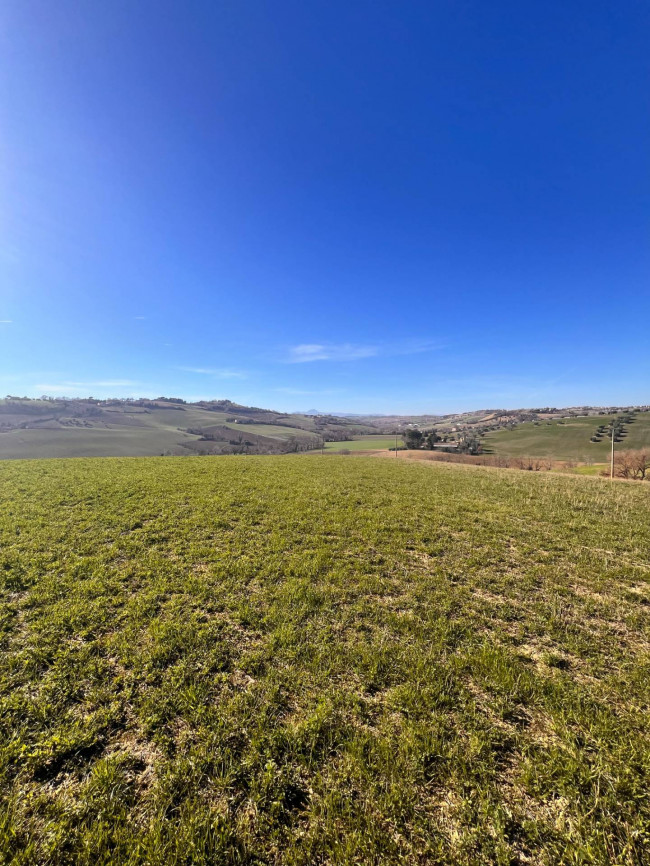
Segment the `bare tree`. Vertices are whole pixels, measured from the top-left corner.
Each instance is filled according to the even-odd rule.
[[[642,449],[619,452],[615,458],[615,473],[617,477],[642,481],[649,477],[650,471],[650,450]]]

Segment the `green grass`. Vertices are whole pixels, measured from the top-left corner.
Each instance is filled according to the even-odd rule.
[[[540,422],[538,426],[531,423],[522,424],[511,430],[504,430],[488,433],[483,440],[485,449],[490,453],[512,456],[530,456],[549,457],[559,460],[573,459],[582,461],[590,459],[606,461],[612,441],[605,437],[600,443],[590,443],[590,438],[599,425],[607,425],[615,415],[602,416],[578,417],[558,421]],[[650,447],[650,413],[639,413],[632,424],[626,425],[628,432],[622,442],[615,444],[618,450]]]
[[[324,461],[300,458],[165,458],[4,462],[0,475],[0,862],[22,864],[340,864],[429,863],[642,864],[650,851],[650,485],[614,483],[567,475],[333,456]]]
[[[307,439],[314,440],[314,434],[299,428],[283,426],[284,425],[254,424],[236,423],[232,422],[224,425],[238,432],[245,432],[265,436],[276,439],[284,440],[292,438]]]
[[[181,450],[178,444],[199,438],[163,426],[142,428],[121,426],[107,429],[99,427],[94,428],[46,429],[20,429],[0,434],[0,459],[81,457],[146,456]]]
[[[394,448],[395,444],[395,436],[361,436],[353,440],[325,443],[325,450],[330,451],[339,451],[343,449],[352,451],[367,450],[377,450]],[[403,446],[402,438],[398,438],[398,446]]]
[[[250,424],[227,421],[237,413],[212,411],[189,404],[175,407],[158,405],[147,409],[127,404],[105,411],[100,416],[71,417],[80,409],[72,403],[68,415],[64,419],[67,425],[57,426],[56,420],[50,420],[45,428],[1,429],[11,416],[5,411],[0,413],[0,459],[50,458],[54,457],[155,456],[165,453],[183,455],[199,441],[200,436],[186,433],[187,429],[198,430],[227,427],[240,434],[249,433],[277,440],[299,439],[315,441],[315,435],[302,426],[315,427],[315,420],[301,416],[286,416],[286,422],[302,425],[294,427],[267,423]],[[57,410],[46,402],[30,401],[24,405],[31,411],[12,418],[12,423],[28,422],[34,426],[39,416],[43,419],[52,418]],[[0,400],[0,409],[7,409],[6,401]],[[345,430],[357,429],[345,425]]]
[[[609,472],[610,464],[604,463],[595,463],[597,464],[575,466],[572,470],[575,474],[590,476],[600,476],[605,471]]]

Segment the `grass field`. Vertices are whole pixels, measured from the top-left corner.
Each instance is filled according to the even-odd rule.
[[[610,469],[610,464],[604,463],[596,463],[589,465],[579,465],[574,467],[571,471],[578,475],[598,476],[605,472],[608,473]]]
[[[155,456],[163,454],[181,455],[203,449],[209,450],[212,446],[198,445],[204,432],[218,431],[217,439],[226,443],[232,430],[234,440],[241,434],[252,434],[251,438],[268,437],[271,445],[282,445],[282,441],[296,439],[317,444],[316,419],[300,415],[280,415],[262,410],[248,410],[235,421],[236,409],[216,411],[194,404],[167,404],[153,401],[143,406],[123,402],[115,406],[92,406],[94,413],[88,414],[89,405],[83,401],[54,402],[0,400],[0,459],[103,456]],[[345,432],[351,433],[364,428],[341,421]],[[246,423],[251,413],[264,423]],[[281,424],[265,423],[279,418],[283,419]]]
[[[144,416],[147,422],[137,426],[116,425],[108,428],[103,427],[56,429],[20,429],[0,433],[0,459],[17,459],[65,457],[155,456],[166,452],[178,454],[184,451],[183,444],[197,441],[199,436],[186,434],[172,423],[187,423],[191,427],[198,413],[188,413],[187,417],[169,412],[170,420]],[[276,425],[254,424],[249,425],[222,422],[222,426],[231,429],[235,433],[251,433],[280,440],[293,438],[304,439],[314,439],[311,433],[298,429]],[[205,424],[206,417],[217,426],[220,413],[209,413],[218,416],[214,419],[204,412],[201,419],[208,431],[211,424]]]
[[[307,439],[314,441],[315,437],[310,433],[300,429],[277,425],[257,424],[229,423],[224,425],[237,432],[246,432],[266,436],[277,439],[288,439],[292,437]]]
[[[552,474],[333,456],[323,461],[292,457],[165,458],[6,462],[0,465],[0,862],[23,864],[341,864],[428,863],[642,864],[650,851],[650,486]]]
[[[162,427],[123,427],[106,429],[100,427],[85,429],[22,429],[0,434],[0,459],[28,459],[37,455],[42,458],[57,458],[74,456],[105,457],[126,455],[137,456],[146,456],[171,450],[178,451],[180,442],[197,439],[175,429]]]
[[[354,440],[334,442],[325,442],[325,451],[339,451],[343,449],[352,451],[369,450],[377,450],[394,448],[395,444],[395,436],[360,436]],[[404,446],[400,437],[398,440],[398,446]]]
[[[489,453],[513,456],[528,456],[551,457],[558,460],[572,459],[582,461],[590,459],[600,462],[606,461],[612,441],[606,437],[599,443],[590,443],[590,437],[600,424],[607,425],[615,415],[597,416],[569,418],[559,421],[541,422],[538,427],[530,423],[522,424],[511,430],[501,430],[486,434],[483,440],[485,450]],[[628,432],[622,442],[616,444],[616,448],[620,450],[650,447],[650,413],[639,413],[632,424],[626,425]]]

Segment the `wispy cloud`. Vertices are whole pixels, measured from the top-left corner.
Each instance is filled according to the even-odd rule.
[[[134,320],[146,320],[146,317],[144,316],[133,316]]]
[[[315,343],[303,343],[290,348],[288,358],[285,360],[289,363],[302,363],[318,361],[351,361],[380,356],[389,356],[419,354],[441,348],[441,342],[429,339],[410,339],[393,343],[381,344],[363,344],[345,343],[341,344]]]
[[[203,375],[211,376],[218,379],[245,379],[248,374],[244,371],[227,368],[193,367],[189,366],[181,366],[176,369],[186,372]]]
[[[134,386],[139,384],[137,381],[129,379],[110,379],[106,380],[99,380],[80,382],[67,382],[61,383],[75,386],[86,387],[90,386],[93,387],[117,387]]]
[[[8,324],[13,322],[13,320],[7,319],[0,319],[0,324]]]
[[[79,381],[64,381],[56,383],[39,383],[33,387],[44,393],[55,393],[59,394],[76,393],[82,392],[88,394],[91,389],[95,389],[132,387],[140,384],[136,381],[127,379],[113,379],[109,380]]]
[[[349,361],[372,357],[378,354],[378,347],[371,345],[363,345],[347,343],[343,344],[300,344],[289,349],[288,363],[301,363],[317,361]]]
[[[58,394],[65,395],[79,392],[82,389],[77,386],[66,385],[50,383],[37,383],[34,387],[34,391],[37,391],[42,394]],[[84,389],[85,393],[89,393]]]
[[[419,339],[415,338],[397,342],[386,346],[382,354],[395,356],[396,355],[410,355],[439,350],[445,347],[441,340],[427,339]]]
[[[306,390],[290,387],[278,387],[273,389],[274,392],[295,396],[328,396],[343,393],[343,389]]]

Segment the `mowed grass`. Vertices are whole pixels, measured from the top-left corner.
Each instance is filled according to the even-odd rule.
[[[333,442],[325,442],[325,451],[333,451],[348,450],[352,451],[371,450],[383,450],[395,447],[395,436],[361,436],[353,440]],[[403,447],[403,443],[400,436],[398,439],[398,447]]]
[[[591,459],[599,462],[606,461],[611,447],[611,440],[605,436],[600,443],[590,443],[590,438],[599,425],[608,425],[615,416],[608,415],[561,419],[562,421],[540,422],[538,426],[531,423],[524,423],[510,430],[502,430],[489,433],[483,438],[484,449],[489,453],[511,456],[527,456],[550,457],[557,460],[576,460],[583,461]],[[626,426],[627,434],[621,442],[616,444],[616,450],[638,449],[650,447],[650,413],[637,413],[634,422]]]
[[[27,864],[269,864],[428,863],[647,864],[650,841],[650,486],[555,474],[333,456],[324,461],[297,457],[165,458],[6,462],[0,465],[0,862]]]

